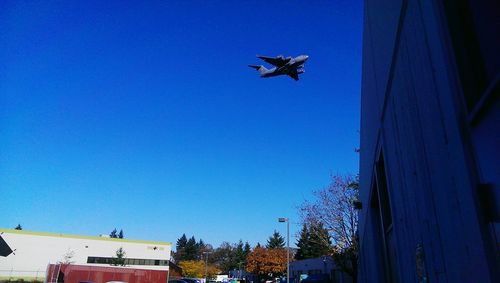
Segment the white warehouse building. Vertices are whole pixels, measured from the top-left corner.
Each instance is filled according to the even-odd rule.
[[[44,280],[48,264],[69,263],[77,265],[110,266],[112,259],[116,257],[117,249],[122,248],[125,252],[125,268],[135,268],[153,270],[168,271],[171,251],[171,243],[167,242],[147,241],[91,236],[85,236],[7,229],[0,228],[0,235],[13,252],[5,257],[0,257],[0,280],[19,278]]]

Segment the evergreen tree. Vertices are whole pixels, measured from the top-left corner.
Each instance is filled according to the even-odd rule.
[[[116,228],[110,233],[109,237],[110,235],[110,238],[117,238],[117,232]]]
[[[285,246],[285,242],[284,238],[280,235],[280,233],[275,230],[272,236],[271,235],[267,242],[266,248],[271,249],[284,248]]]
[[[185,256],[186,254],[185,250],[187,243],[187,238],[185,234],[184,234],[177,240],[176,245],[176,251],[174,257],[176,261],[177,262],[181,262],[179,261],[185,260]]]
[[[122,229],[121,229],[118,235],[118,238],[123,239],[124,238],[124,234]]]
[[[15,230],[23,230],[22,226],[19,224],[15,227]]]
[[[309,258],[313,258],[322,256],[330,254],[332,246],[330,235],[321,222],[314,222],[310,224],[309,231],[310,236],[309,240],[310,244],[309,245],[309,250],[308,254]]]
[[[294,259],[298,260],[311,258],[315,258],[326,255],[330,254],[331,250],[331,243],[330,236],[328,232],[324,227],[322,223],[312,222],[308,228],[306,224],[303,225],[297,245],[298,249]]]
[[[196,246],[197,254],[201,254],[200,255],[206,250],[207,246],[202,239],[200,239],[197,244]]]
[[[184,260],[195,260],[199,259],[198,249],[197,248],[198,246],[194,236],[192,236],[187,242],[187,243],[184,250],[185,251],[185,255]]]
[[[115,256],[112,260],[112,265],[117,266],[125,266],[125,258],[126,254],[123,248],[121,246],[116,252],[116,258]]]
[[[246,262],[246,258],[244,250],[244,245],[241,239],[236,246],[235,253],[235,262],[238,266],[239,268],[242,264],[243,266]]]
[[[309,231],[306,225],[304,223],[301,231],[299,239],[298,238],[297,245],[296,243],[298,249],[295,255],[295,260],[300,260],[310,258],[309,256],[310,236]]]
[[[237,245],[236,244],[235,255],[235,264],[237,264],[239,269],[244,269],[247,264],[247,260],[248,256],[251,252],[251,248],[248,242],[244,242],[246,243],[244,245],[241,239]]]
[[[185,248],[185,247],[187,243],[187,238],[185,234],[184,234],[177,240],[176,244],[176,248],[178,249],[181,248]]]
[[[245,262],[247,262],[248,255],[249,255],[251,251],[251,247],[249,243],[247,242],[246,241],[243,249],[244,254]]]

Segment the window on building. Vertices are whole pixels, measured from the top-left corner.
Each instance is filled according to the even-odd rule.
[[[125,261],[125,265],[141,265],[160,266],[168,266],[168,260],[143,259],[130,258],[126,258]],[[112,264],[114,258],[110,257],[94,257],[92,256],[87,258],[87,263],[106,264]]]
[[[373,231],[376,239],[378,252],[380,255],[380,260],[384,274],[384,282],[390,282],[395,283],[399,282],[399,277],[397,263],[397,253],[393,225],[393,221],[390,198],[387,182],[384,159],[381,152],[378,162],[376,163],[373,183],[371,207],[371,216]]]
[[[500,32],[500,21],[498,21],[498,12],[500,9],[500,2],[487,0],[457,0],[455,1],[443,1],[446,16],[456,62],[466,103],[470,112],[478,112],[477,108],[487,104],[483,101],[487,99],[489,95],[493,96],[492,90],[498,87],[499,82],[500,56],[498,56],[498,50],[500,50],[500,41],[498,36]],[[481,106],[477,104],[482,100]]]

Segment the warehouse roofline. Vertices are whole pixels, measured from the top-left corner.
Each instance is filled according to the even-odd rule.
[[[123,239],[119,238],[113,238],[94,236],[88,236],[69,234],[56,233],[44,232],[31,231],[27,230],[20,230],[12,229],[0,228],[0,233],[22,234],[27,235],[31,235],[51,237],[71,238],[78,239],[84,239],[102,241],[111,241],[118,242],[137,243],[149,244],[164,245],[172,245],[172,242],[151,241],[143,240]]]

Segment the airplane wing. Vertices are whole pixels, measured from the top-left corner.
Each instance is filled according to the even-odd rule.
[[[283,56],[271,57],[261,56],[257,56],[257,58],[264,60],[264,61],[277,67],[281,67],[283,66],[291,60],[291,58],[284,58]]]
[[[297,71],[296,69],[294,70],[289,72],[287,75],[294,79],[296,81],[300,80],[299,79],[299,76]]]

